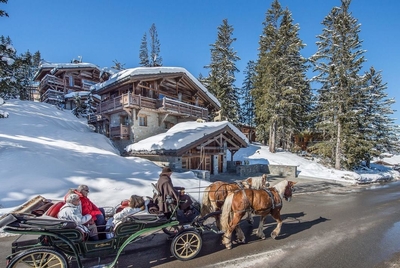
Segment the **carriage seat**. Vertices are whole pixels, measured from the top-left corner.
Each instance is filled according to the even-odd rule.
[[[58,213],[63,205],[66,203],[62,201],[61,201],[59,202],[58,202],[52,205],[45,213],[45,215],[55,218],[57,218]]]

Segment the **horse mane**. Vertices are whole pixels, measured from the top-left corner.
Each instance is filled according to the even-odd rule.
[[[265,187],[265,183],[267,179],[266,178],[267,175],[265,174],[264,173],[262,177],[258,177],[254,178],[250,177],[244,180],[245,181],[249,184],[251,185],[251,189],[258,189],[256,190],[263,189]]]
[[[212,211],[210,211],[211,206],[211,202],[209,196],[210,186],[207,186],[204,191],[202,200],[201,211],[201,215],[204,216]]]
[[[288,181],[286,180],[282,180],[282,181],[274,185],[273,188],[275,188],[281,197],[282,199],[285,191],[286,186],[288,185]]]
[[[230,193],[225,200],[224,205],[223,203],[221,218],[220,217],[221,230],[225,232],[229,227],[230,217],[231,219],[231,213],[232,201],[234,194],[235,193]]]

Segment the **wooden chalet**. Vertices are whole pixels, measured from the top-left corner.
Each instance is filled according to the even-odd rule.
[[[95,85],[94,93],[101,97],[101,101],[97,107],[95,115],[90,117],[88,122],[95,126],[97,132],[102,133],[116,141],[126,140],[130,143],[139,141],[148,137],[165,132],[174,125],[181,122],[201,120],[208,121],[210,113],[220,110],[220,103],[203,85],[184,68],[174,67],[139,67],[121,71],[111,76],[107,81]]]
[[[179,123],[165,133],[159,134],[130,145],[125,148],[129,155],[145,158],[157,163],[161,166],[169,166],[174,170],[205,170],[213,174],[223,173],[227,172],[227,162],[233,160],[233,155],[240,149],[248,146],[248,141],[244,134],[237,128],[227,121],[220,122],[191,122]],[[227,160],[227,150],[231,153],[231,159]]]
[[[256,128],[252,126],[246,125],[239,125],[239,127],[242,133],[244,133],[247,138],[250,142],[255,142],[256,140]]]
[[[34,81],[39,82],[38,89],[40,96],[40,101],[53,104],[65,103],[65,95],[71,93],[85,91],[89,92],[91,87],[95,84],[101,82],[100,76],[101,70],[96,65],[88,63],[83,63],[79,61],[74,61],[71,63],[42,63],[34,77]]]

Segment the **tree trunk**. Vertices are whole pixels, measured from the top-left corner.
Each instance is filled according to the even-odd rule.
[[[276,151],[276,121],[273,121],[272,125],[270,127],[269,150],[271,153],[275,153]]]
[[[341,156],[341,149],[340,151],[341,143],[341,124],[340,120],[338,120],[337,133],[336,145],[335,160],[335,168],[339,170],[341,169],[341,162],[340,164]]]

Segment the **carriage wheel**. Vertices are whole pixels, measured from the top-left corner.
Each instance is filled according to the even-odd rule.
[[[171,244],[171,251],[174,256],[175,257],[179,260],[183,261],[193,259],[200,251],[202,247],[202,239],[200,235],[200,234],[195,231],[191,230],[192,231],[186,231],[179,234],[174,238]]]
[[[20,268],[24,267],[47,268],[68,268],[69,266],[65,256],[61,253],[53,249],[45,248],[34,248],[22,252],[17,255],[13,258],[11,260],[7,267],[8,268]]]

